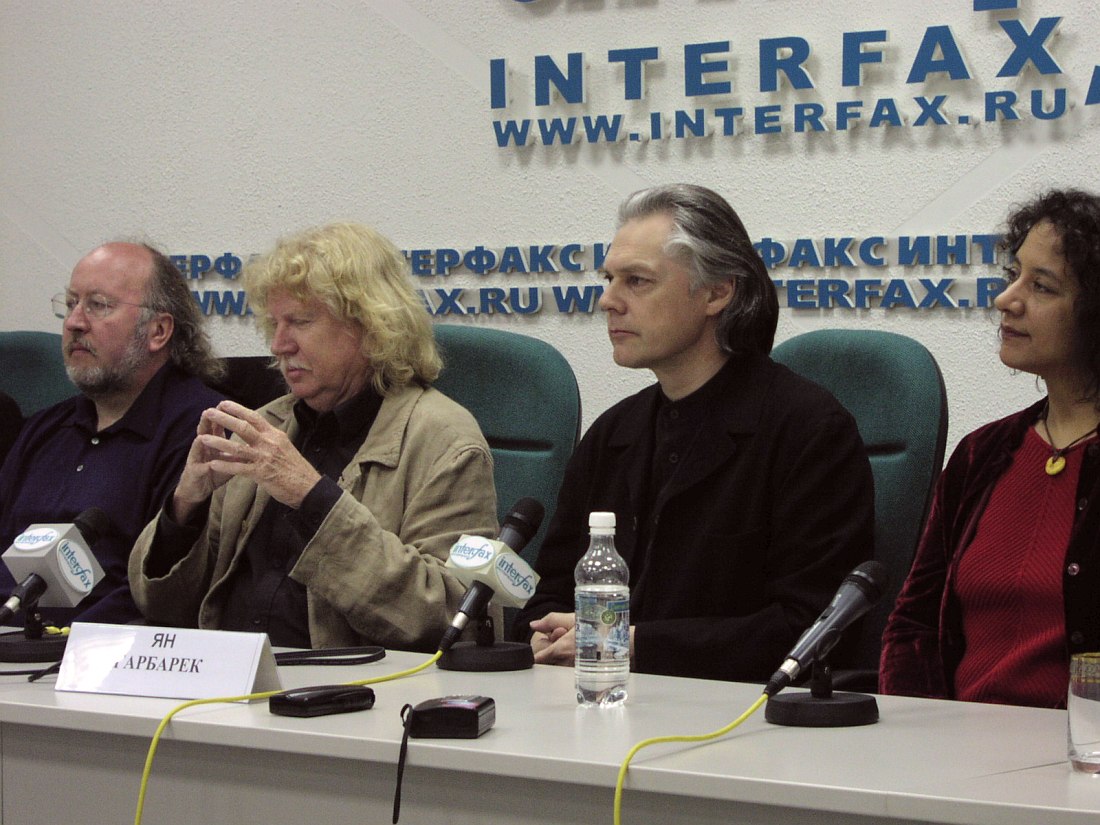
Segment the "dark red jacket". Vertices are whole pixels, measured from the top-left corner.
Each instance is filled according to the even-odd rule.
[[[967,644],[961,630],[961,613],[953,587],[959,561],[972,539],[979,520],[995,484],[1010,465],[1013,456],[1044,405],[1045,399],[1022,411],[986,425],[966,436],[957,447],[938,481],[933,504],[911,569],[884,632],[880,671],[880,692],[934,698],[954,698],[954,675]],[[1067,663],[1071,653],[1100,650],[1100,508],[1089,503],[1100,494],[1100,443],[1087,446],[1078,486],[1075,520],[1063,567]]]

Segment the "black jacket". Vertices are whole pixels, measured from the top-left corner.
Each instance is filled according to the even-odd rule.
[[[805,628],[822,612],[847,572],[873,553],[873,479],[854,419],[828,392],[765,357],[732,358],[713,379],[725,404],[712,407],[694,443],[648,513],[639,511],[659,390],[656,384],[622,401],[600,416],[583,438],[569,464],[537,566],[541,579],[536,593],[516,619],[515,634],[522,638],[529,634],[528,622],[552,611],[573,612],[574,565],[586,549],[588,512],[613,510],[617,517],[616,547],[631,568],[631,623],[636,626],[634,671],[744,681],[766,681]],[[647,517],[649,541],[642,565],[634,564],[639,522]]]

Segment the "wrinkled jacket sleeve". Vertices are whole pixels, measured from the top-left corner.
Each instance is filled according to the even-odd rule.
[[[473,443],[450,443],[433,456],[428,444],[418,445],[406,490],[407,498],[398,530],[386,530],[369,506],[346,490],[305,548],[290,575],[310,589],[311,613],[324,612],[323,604],[342,617],[363,638],[401,649],[434,650],[467,588],[444,568],[450,548],[463,533],[491,536],[496,533],[495,498],[492,458],[486,446]],[[446,429],[436,434],[445,437]]]
[[[244,486],[249,482],[235,480],[216,491],[210,501],[209,514],[197,540],[182,559],[166,563],[163,558],[166,549],[158,539],[158,524],[165,516],[163,510],[141,531],[130,554],[128,576],[134,600],[144,616],[152,624],[179,627],[197,627],[200,606],[207,592],[218,561],[218,552],[222,513],[227,490],[237,485]],[[170,568],[163,576],[151,571],[164,567]]]
[[[496,506],[492,456],[471,415],[437,392],[422,395],[403,427],[399,457],[391,462],[371,460],[361,451],[339,480],[343,493],[304,548],[290,576],[307,587],[311,642],[315,648],[370,643],[403,649],[434,650],[466,589],[444,566],[450,547],[463,533],[492,536],[496,533]],[[219,627],[224,586],[233,561],[244,549],[243,525],[253,522],[268,499],[252,483],[237,477],[218,490],[212,498],[208,520],[198,542],[161,577],[150,577],[150,554],[155,551],[156,524],[149,524],[140,536],[130,560],[130,575],[136,601],[149,620],[183,626]]]

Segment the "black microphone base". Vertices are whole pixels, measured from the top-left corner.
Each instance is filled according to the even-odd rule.
[[[879,711],[875,698],[868,694],[836,692],[827,697],[818,697],[809,692],[776,694],[768,699],[765,709],[765,718],[768,723],[787,726],[816,727],[838,727],[868,725],[879,721]]]
[[[62,660],[68,637],[65,635],[47,636],[37,639],[29,639],[21,632],[12,632],[0,636],[0,662],[11,663],[33,663],[56,662]]]
[[[534,667],[533,650],[529,644],[514,642],[496,642],[491,645],[479,645],[474,642],[458,642],[444,652],[436,665],[442,669],[457,671],[485,672],[522,670]]]

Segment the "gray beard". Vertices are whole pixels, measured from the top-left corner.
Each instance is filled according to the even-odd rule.
[[[121,359],[113,365],[80,368],[66,365],[66,371],[69,378],[82,393],[93,399],[107,397],[132,390],[134,377],[138,370],[150,360],[150,355],[146,348],[148,337],[139,324]]]

